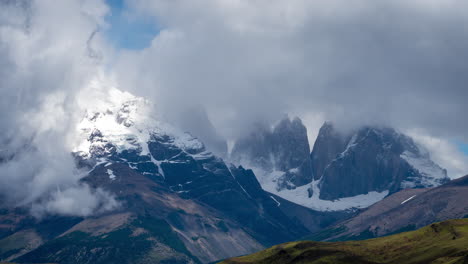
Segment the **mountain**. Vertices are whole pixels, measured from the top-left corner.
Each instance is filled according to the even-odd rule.
[[[312,173],[309,155],[310,150],[306,127],[298,117],[292,120],[287,117],[271,128],[263,124],[257,124],[251,133],[247,136],[236,141],[231,154],[231,159],[236,162],[256,169],[259,182],[261,183],[265,190],[278,190],[291,189],[309,183],[312,179]]]
[[[371,206],[362,212],[352,218],[318,233],[309,238],[319,240],[341,240],[371,238],[396,233],[407,230],[413,230],[434,222],[457,218],[463,218],[468,217],[468,174],[467,176],[457,179],[435,188],[415,189],[406,189],[396,193]]]
[[[87,217],[49,216],[44,219],[34,219],[25,209],[4,207],[0,212],[0,260],[23,262],[90,263],[206,263],[225,258],[250,253],[275,244],[296,239],[322,227],[336,222],[341,216],[323,217],[307,227],[296,216],[312,217],[316,212],[283,200],[281,206],[276,198],[262,189],[252,171],[228,163],[208,150],[200,140],[169,125],[152,113],[153,106],[146,100],[112,88],[100,102],[88,109],[78,127],[78,138],[73,153],[81,170],[88,174],[80,181],[94,189],[101,188],[113,194],[121,205],[118,210]]]
[[[234,162],[242,162],[251,166],[263,188],[267,191],[292,202],[319,211],[336,211],[367,207],[389,195],[405,188],[419,188],[434,187],[449,181],[446,171],[432,161],[429,154],[409,137],[391,128],[383,127],[363,127],[346,133],[336,130],[332,123],[326,122],[321,128],[311,153],[306,155],[309,147],[306,129],[298,117],[293,120],[285,118],[270,130],[267,125],[255,130],[248,136],[237,141],[231,155]]]
[[[305,127],[299,118],[282,120],[273,127],[259,126],[253,134],[235,143],[230,159],[241,161],[244,166],[230,164],[222,158],[225,144],[218,136],[204,112],[193,111],[193,115],[200,119],[201,124],[187,124],[182,130],[166,122],[154,112],[154,106],[146,100],[110,87],[106,94],[88,108],[79,124],[73,155],[80,171],[85,175],[79,183],[87,185],[93,190],[103,189],[117,198],[120,208],[84,217],[49,215],[41,219],[32,217],[26,207],[16,208],[5,205],[0,206],[0,261],[74,263],[207,263],[234,256],[248,254],[276,244],[294,240],[329,227],[361,212],[345,209],[366,207],[403,187],[424,187],[428,181],[436,185],[444,181],[444,177],[436,178],[425,169],[441,169],[408,138],[390,130],[364,128],[353,135],[342,136],[331,127],[322,129],[331,132],[321,134],[311,154]],[[354,187],[351,194],[355,196],[326,201],[327,195],[341,195],[343,186],[338,182],[334,188],[332,182],[348,175],[339,170],[331,170],[339,174],[326,172],[341,165],[361,172],[348,176],[355,180],[372,178],[367,169],[380,166],[376,159],[364,160],[366,150],[379,154],[383,147],[392,151],[381,159],[392,158],[413,173],[393,180],[386,179],[383,185],[376,184]],[[202,140],[186,131],[192,129],[200,135],[210,135],[211,143],[205,145]],[[349,156],[368,164],[348,162]],[[322,176],[316,177],[318,168],[323,168]],[[252,165],[254,170],[246,169]]]
[[[409,137],[390,128],[363,127],[346,135],[339,135],[339,132],[334,131],[333,125],[327,123],[321,128],[318,138],[311,155],[315,171],[315,180],[319,181],[320,199],[331,200],[375,192],[381,193],[385,192],[392,193],[405,188],[415,188],[434,187],[449,181],[446,171],[433,162],[428,154]]]
[[[305,241],[285,243],[251,255],[226,260],[220,263],[231,264],[241,263],[245,264],[264,263],[272,264],[305,263],[321,263],[348,264],[357,263],[374,264],[397,263],[403,264],[418,263],[462,264],[468,262],[468,219],[458,219],[429,225],[416,231],[408,232],[381,238],[361,241],[335,242],[336,243]]]

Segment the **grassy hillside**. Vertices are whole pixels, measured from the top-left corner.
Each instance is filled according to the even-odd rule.
[[[94,235],[79,231],[75,231],[52,240],[45,243],[36,249],[12,261],[20,263],[75,263],[84,264],[88,263],[97,264],[120,263],[125,264],[174,263],[199,263],[198,259],[191,255],[182,242],[170,227],[165,220],[160,220],[141,217],[134,220],[133,222],[126,226],[108,233]]]
[[[397,263],[401,264],[418,263],[451,264],[468,263],[468,219],[458,219],[433,224],[415,231],[407,232],[385,237],[360,241],[334,242],[319,242],[305,241],[285,243],[250,255],[229,259],[222,262],[224,264],[234,264],[263,263],[267,264],[306,263],[319,263],[348,264],[357,263],[361,264],[382,263]]]

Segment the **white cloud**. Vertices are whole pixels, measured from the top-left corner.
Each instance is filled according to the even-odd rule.
[[[289,1],[242,1],[224,0],[158,1],[139,0],[130,2],[141,12],[152,16],[163,29],[148,48],[141,51],[123,53],[116,68],[117,75],[121,84],[139,95],[149,96],[158,103],[161,111],[171,112],[195,104],[203,104],[219,130],[228,137],[234,137],[248,129],[252,122],[259,119],[273,120],[299,108],[302,116],[320,113],[327,119],[346,126],[377,123],[383,123],[400,129],[421,128],[427,129],[435,136],[449,138],[461,138],[467,141],[468,123],[460,120],[468,96],[466,86],[468,79],[462,73],[468,66],[463,58],[468,44],[468,29],[462,25],[468,22],[468,2],[454,0],[408,1],[378,1],[360,0],[351,2],[342,0],[312,1],[293,0]]]
[[[114,205],[113,199],[102,191],[91,192],[85,184],[76,188],[76,183],[83,175],[75,166],[71,153],[71,145],[75,123],[80,114],[76,106],[75,96],[95,74],[100,62],[89,56],[90,45],[101,45],[99,35],[90,42],[90,38],[103,22],[107,8],[103,1],[77,0],[63,1],[41,0],[39,1],[0,1],[0,8],[0,90],[0,122],[2,126],[0,133],[0,189],[2,202],[11,205],[28,205],[45,206],[47,212],[64,213],[71,214],[74,210],[80,215],[87,215],[104,201]],[[36,204],[58,188],[63,192],[54,194],[52,199],[46,205]],[[65,204],[72,206],[73,211],[67,211],[60,207]],[[83,212],[77,209],[78,205],[83,205]],[[77,201],[69,201],[79,197]]]
[[[80,216],[85,217],[93,214],[106,212],[118,208],[120,204],[109,193],[99,188],[95,190],[91,190],[87,185],[77,185],[79,186],[70,187],[62,191],[58,190],[52,193],[49,199],[40,203],[36,203],[32,205],[32,214],[39,218],[47,214],[57,214],[71,216]]]
[[[422,133],[422,131],[413,130],[413,131],[406,132],[418,143],[425,147],[431,154],[431,158],[442,167],[447,169],[448,176],[453,179],[468,175],[468,157],[458,149],[456,145],[448,140],[431,136],[426,134]]]

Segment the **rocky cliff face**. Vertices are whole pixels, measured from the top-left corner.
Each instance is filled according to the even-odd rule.
[[[449,181],[446,171],[430,160],[429,154],[416,145],[411,138],[390,128],[365,127],[346,135],[338,135],[330,124],[325,124],[317,140],[318,145],[314,149],[311,155],[314,164],[320,179],[320,199],[331,200],[365,194],[373,191],[378,192],[388,191],[392,193],[405,188],[420,188],[437,186]]]
[[[264,126],[260,129],[256,129],[251,135],[238,141],[232,153],[233,158],[254,168],[259,181],[264,189],[289,201],[320,211],[334,211],[355,208],[364,208],[382,199],[389,194],[407,188],[421,188],[438,186],[448,181],[446,171],[433,162],[428,154],[409,137],[390,128],[380,127],[362,127],[356,130],[344,133],[336,130],[332,124],[328,122],[324,124],[320,130],[312,151],[310,155],[305,155],[308,148],[307,131],[298,118],[292,120],[284,119],[272,129],[268,129]]]
[[[301,120],[298,118],[291,119],[285,118],[272,128],[263,125],[259,125],[246,137],[238,140],[235,144],[231,154],[231,159],[238,163],[253,167],[259,170],[258,174],[259,180],[263,185],[269,183],[274,182],[272,188],[277,190],[290,189],[307,184],[312,180],[312,169],[309,156],[310,149],[307,136],[307,131]]]
[[[320,129],[311,154],[311,160],[313,171],[314,176],[314,180],[319,180],[322,176],[326,167],[335,159],[337,155],[343,151],[346,147],[345,136],[341,134],[336,131],[331,123],[326,122]]]

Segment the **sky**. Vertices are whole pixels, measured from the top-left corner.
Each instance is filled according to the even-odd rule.
[[[106,21],[109,25],[104,31],[106,37],[117,50],[142,50],[149,47],[151,45],[151,41],[159,34],[160,30],[156,21],[147,15],[142,15],[130,19],[129,14],[125,15],[127,9],[132,8],[123,0],[106,0],[106,4],[110,7],[110,11],[106,17]],[[468,144],[461,141],[455,141],[453,144],[462,152],[466,155],[468,155]],[[313,139],[315,136],[315,132],[311,132],[309,136]]]
[[[468,144],[461,142],[457,142],[454,144],[456,144],[460,151],[461,151],[466,155],[468,155]]]
[[[106,4],[109,6],[110,10],[105,17],[105,21],[109,24],[103,30],[106,39],[117,49],[121,49],[138,50],[146,48],[150,45],[153,38],[160,32],[156,22],[148,16],[132,16],[128,9],[130,7],[122,0],[106,0]]]
[[[220,135],[231,141],[248,133],[255,122],[274,123],[286,114],[300,117],[308,128],[309,138],[313,141],[322,123],[331,119],[341,130],[348,131],[363,125],[381,125],[390,126],[409,134],[428,149],[436,162],[447,168],[453,178],[468,173],[468,123],[464,119],[468,94],[468,49],[468,2],[463,0],[357,0],[352,2],[345,0],[253,0],[65,0],[0,0],[0,120],[3,129],[0,134],[0,192],[5,200],[30,205],[38,215],[50,213],[70,214],[74,211],[86,215],[118,206],[114,198],[103,190],[95,191],[77,182],[84,174],[75,168],[70,152],[76,135],[75,126],[85,110],[79,101],[85,100],[89,83],[99,78],[110,79],[121,89],[152,100],[157,107],[153,110],[175,124],[187,119],[187,110],[202,107]],[[81,195],[90,199],[75,200]]]

